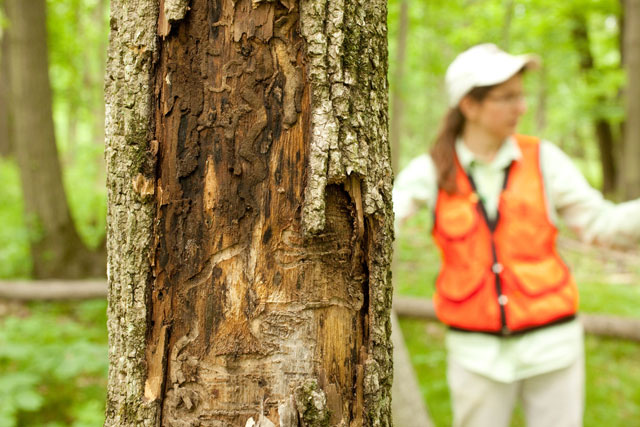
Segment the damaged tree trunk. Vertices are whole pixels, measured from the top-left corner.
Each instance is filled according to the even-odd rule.
[[[387,96],[386,5],[385,1],[293,0],[160,0],[112,1],[111,34],[106,82],[107,132],[110,367],[106,426],[248,426],[391,426],[390,264],[392,235],[391,170],[387,137]]]

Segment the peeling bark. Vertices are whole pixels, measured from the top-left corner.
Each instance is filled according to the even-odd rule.
[[[112,31],[107,79],[109,204],[110,360],[109,396],[106,425],[315,426],[390,426],[391,351],[389,313],[391,303],[390,264],[392,235],[391,172],[387,140],[386,9],[383,2],[302,1],[201,0],[170,2],[188,8],[184,14],[170,15],[166,0],[155,9],[150,1],[113,2]]]

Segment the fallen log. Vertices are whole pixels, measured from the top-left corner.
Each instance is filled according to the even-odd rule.
[[[58,280],[38,281],[24,281],[0,281],[0,299],[23,301],[45,301],[78,300],[105,298],[107,294],[107,280],[63,281]],[[625,339],[640,342],[640,319],[628,318],[617,316],[586,314],[580,314],[579,318],[583,324],[587,333],[595,335]],[[428,299],[399,296],[395,296],[393,305],[399,317],[408,317],[426,320],[437,320],[432,302]]]
[[[640,254],[637,249],[626,249],[598,246],[582,242],[579,240],[562,235],[557,238],[558,249],[579,252],[583,254],[597,254],[597,257],[602,260],[610,260],[634,266],[638,265],[640,262]]]
[[[56,280],[47,280],[45,281],[0,281],[0,298],[5,299],[23,301],[43,300],[47,301],[62,300],[79,300],[101,298],[105,298],[107,294],[107,280],[60,281]]]
[[[616,316],[587,314],[582,313],[578,316],[587,333],[595,335],[629,340],[640,342],[640,319]],[[437,320],[432,302],[426,299],[418,298],[405,297],[394,295],[393,307],[399,317],[407,317],[425,320]]]

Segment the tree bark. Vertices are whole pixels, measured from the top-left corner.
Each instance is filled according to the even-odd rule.
[[[624,129],[623,168],[622,172],[623,180],[623,194],[626,199],[640,198],[640,169],[637,165],[640,161],[640,32],[640,0],[624,0],[624,65],[627,76],[627,85],[625,91],[625,99],[626,119]]]
[[[25,221],[29,230],[34,278],[72,278],[104,275],[104,254],[94,253],[87,250],[79,238],[70,215],[64,190],[54,133],[51,104],[51,90],[49,81],[44,0],[26,2],[19,0],[6,0],[8,18],[11,24],[9,56],[15,151],[20,173],[25,209]]]
[[[392,167],[395,173],[398,172],[401,149],[404,109],[404,91],[403,93],[405,71],[407,36],[409,24],[408,9],[408,0],[402,0],[401,5],[397,42],[396,63],[396,68],[394,74],[394,89],[392,94],[391,131],[391,151]]]
[[[110,369],[105,426],[137,425],[286,426],[391,426],[390,262],[392,233],[391,172],[387,134],[387,102],[386,1],[328,1],[172,0],[113,1],[106,83],[108,211]]]

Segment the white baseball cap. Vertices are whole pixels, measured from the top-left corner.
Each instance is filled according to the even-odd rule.
[[[531,54],[512,55],[502,50],[492,43],[486,43],[474,46],[459,54],[450,65],[447,70],[445,78],[450,107],[455,107],[466,94],[475,87],[490,86],[504,82],[519,72],[522,68],[533,69],[538,67],[540,63],[539,56]]]

